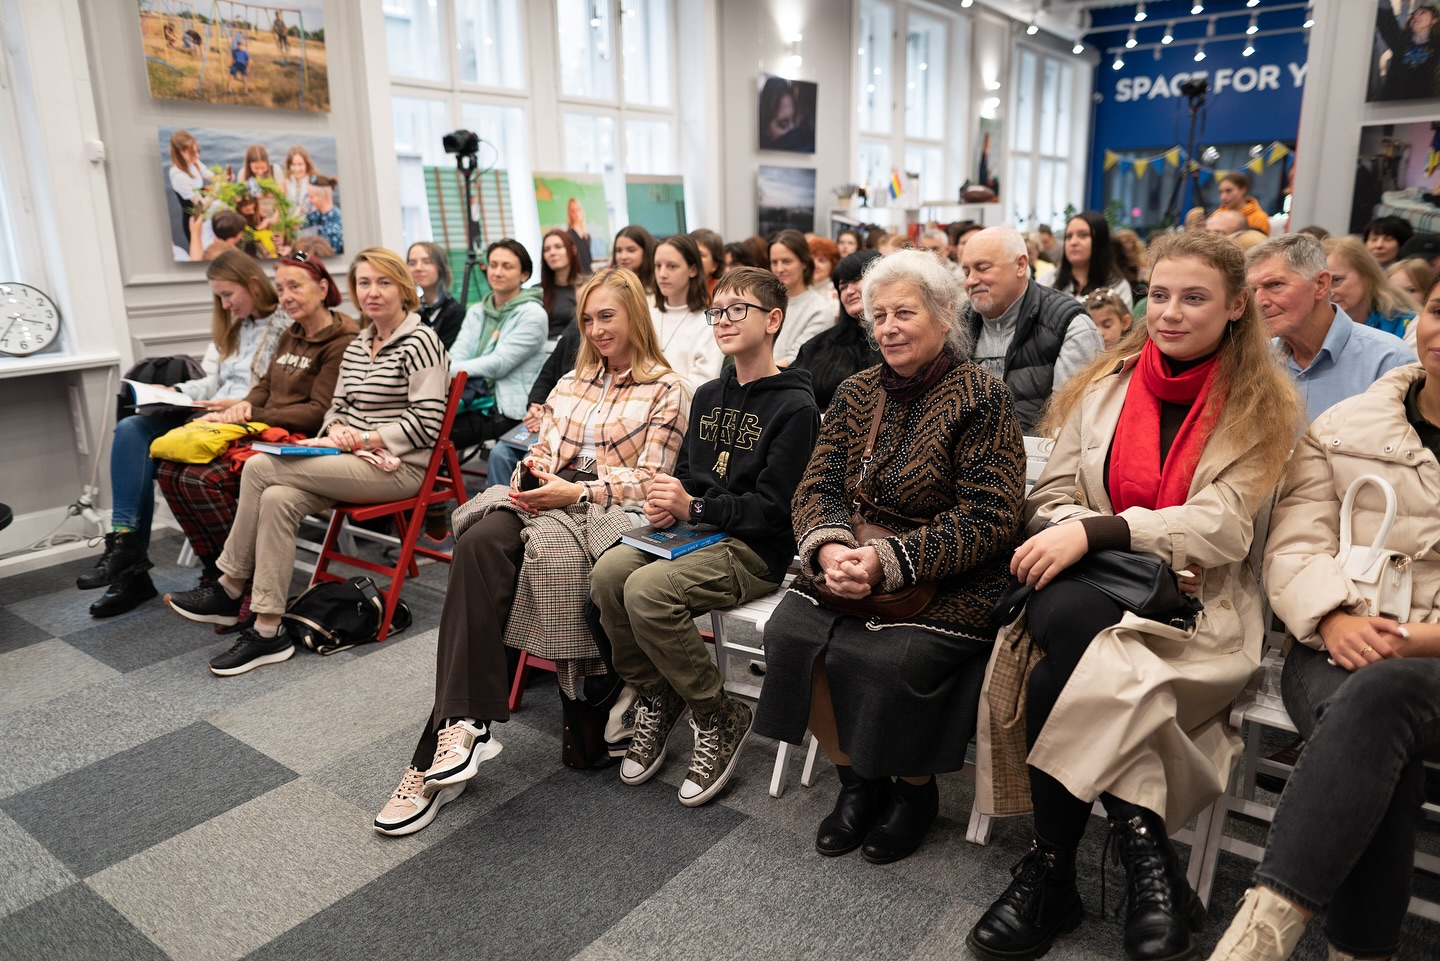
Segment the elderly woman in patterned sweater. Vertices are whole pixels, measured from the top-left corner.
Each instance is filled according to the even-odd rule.
[[[443,421],[449,382],[448,355],[435,332],[419,320],[417,287],[403,259],[384,248],[369,248],[358,253],[348,275],[351,297],[370,323],[345,349],[333,400],[322,421],[321,436],[301,443],[341,450],[338,456],[275,456],[257,453],[245,463],[235,521],[217,564],[223,576],[192,591],[165,596],[166,603],[181,616],[198,622],[227,625],[237,623],[245,581],[253,579],[251,607],[257,618],[229,650],[210,661],[209,670],[219,676],[231,676],[290,658],[295,649],[281,622],[294,565],[296,537],[302,518],[340,502],[376,503],[413,496],[420,487]]]
[[[955,313],[961,290],[953,275],[928,252],[901,251],[874,262],[864,274],[864,314],[884,362],[841,383],[829,407],[815,451],[793,502],[793,524],[803,571],[766,626],[767,676],[753,730],[763,735],[798,744],[808,726],[836,767],[842,787],[834,809],[820,824],[815,845],[821,855],[841,855],[863,845],[863,856],[875,864],[905,858],[920,846],[939,809],[935,773],[961,769],[975,723],[980,679],[994,636],[987,617],[1007,583],[1006,566],[1018,532],[1024,492],[1026,458],[1020,426],[1004,384],[968,360],[968,338]],[[837,610],[881,592],[892,592],[924,582],[938,582],[934,600],[904,624]],[[851,525],[852,506],[861,494],[889,517],[870,517],[896,530],[895,535],[861,544]],[[878,415],[872,463],[863,452]]]
[[[640,277],[628,269],[614,268],[595,274],[576,297],[583,338],[574,370],[563,377],[549,396],[537,442],[517,468],[508,487],[492,487],[456,511],[453,520],[457,539],[439,631],[435,700],[407,770],[372,824],[379,834],[406,835],[427,827],[442,806],[460,795],[481,764],[502,751],[491,724],[509,719],[505,643],[557,660],[562,690],[580,675],[603,668],[583,615],[594,560],[632,527],[627,510],[640,511],[656,474],[674,472],[688,421],[689,394],[660,351]]]

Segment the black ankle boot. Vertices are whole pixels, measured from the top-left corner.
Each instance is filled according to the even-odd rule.
[[[938,787],[934,776],[923,785],[913,785],[899,778],[891,786],[889,800],[878,821],[865,836],[862,853],[866,860],[876,864],[888,864],[909,856],[920,846],[938,814]]]
[[[1195,956],[1196,950],[1193,934],[1202,928],[1206,910],[1189,886],[1159,814],[1128,803],[1107,803],[1107,810],[1111,817],[1111,830],[1105,846],[1114,849],[1115,862],[1125,864],[1127,897],[1124,948],[1130,961],[1177,961]]]
[[[91,605],[89,611],[92,616],[98,618],[110,617],[128,612],[148,600],[157,596],[157,591],[148,573],[142,570],[141,572],[123,576],[110,585],[101,598]]]
[[[967,945],[974,954],[989,961],[1030,961],[1045,954],[1056,938],[1075,929],[1083,918],[1083,907],[1075,882],[1075,850],[1055,847],[1036,837],[1029,852],[1012,869],[1013,881],[977,922],[967,938]]]
[[[834,809],[820,824],[816,838],[816,850],[823,856],[837,856],[845,854],[860,846],[865,836],[885,808],[891,789],[890,778],[867,779],[857,775],[849,765],[835,765],[841,786]]]
[[[77,588],[87,590],[111,585],[126,575],[148,571],[152,566],[134,531],[113,531],[105,535],[105,550],[92,569],[77,578]]]

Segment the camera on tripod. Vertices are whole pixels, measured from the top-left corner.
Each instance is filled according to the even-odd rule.
[[[461,129],[444,135],[442,141],[445,152],[460,157],[475,157],[479,152],[480,139],[478,135],[468,129]]]
[[[1192,100],[1199,100],[1204,98],[1209,88],[1208,80],[1202,77],[1188,79],[1180,84],[1179,89],[1184,96]],[[468,131],[461,131],[461,133],[468,133]],[[447,145],[447,150],[451,149]]]

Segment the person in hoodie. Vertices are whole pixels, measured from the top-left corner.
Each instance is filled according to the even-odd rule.
[[[339,288],[321,260],[298,253],[279,260],[275,269],[275,284],[280,306],[293,322],[280,336],[271,363],[257,384],[238,403],[200,419],[227,423],[258,422],[306,436],[316,436],[333,397],[345,351],[360,330],[353,318],[336,310],[342,300]],[[218,581],[221,573],[216,565],[238,511],[241,473],[232,469],[229,459],[219,458],[208,464],[190,464],[156,461],[156,478],[168,504],[202,566],[201,583]]]
[[[620,767],[620,778],[627,784],[641,784],[655,775],[665,762],[667,737],[688,711],[695,742],[688,773],[677,794],[682,805],[696,807],[716,797],[733,773],[752,720],[751,708],[723,691],[722,679],[693,622],[698,614],[747,602],[777,589],[794,555],[795,543],[789,524],[790,504],[818,435],[819,417],[807,370],[777,368],[773,351],[789,303],[784,284],[768,271],[746,266],[723,274],[705,315],[721,352],[735,363],[696,391],[690,414],[690,426],[674,475],[658,474],[652,482],[644,507],[648,522],[660,529],[687,522],[717,526],[727,537],[670,561],[621,543],[599,557],[591,579],[591,593],[612,646],[613,668],[639,694],[633,739]]]
[[[467,428],[458,420],[452,438],[460,431],[473,442],[498,437],[513,428],[525,415],[530,390],[544,362],[548,320],[539,289],[521,287],[533,273],[533,262],[526,248],[515,239],[504,238],[488,246],[486,277],[493,291],[479,303],[470,308],[451,349],[451,376],[463,370],[469,375],[462,409],[471,423]],[[457,446],[469,445],[457,439]]]
[[[881,364],[881,355],[862,324],[862,276],[867,266],[882,255],[872,250],[859,250],[842,258],[833,271],[832,278],[839,297],[840,308],[837,323],[811,338],[801,348],[792,367],[809,370],[817,403],[822,410],[828,407],[836,389],[846,379],[862,370]]]

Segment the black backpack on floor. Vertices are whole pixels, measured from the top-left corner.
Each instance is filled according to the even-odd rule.
[[[147,358],[137,363],[124,374],[124,378],[146,384],[159,384],[167,386],[203,377],[205,373],[200,363],[187,354]],[[117,405],[117,420],[134,414],[134,398],[128,386],[121,385]]]
[[[292,600],[282,618],[287,622],[287,634],[310,650],[327,655],[375,641],[386,601],[370,577],[356,576],[345,582],[324,582],[314,585]],[[397,604],[388,636],[392,636],[412,624],[412,614],[403,601]]]

